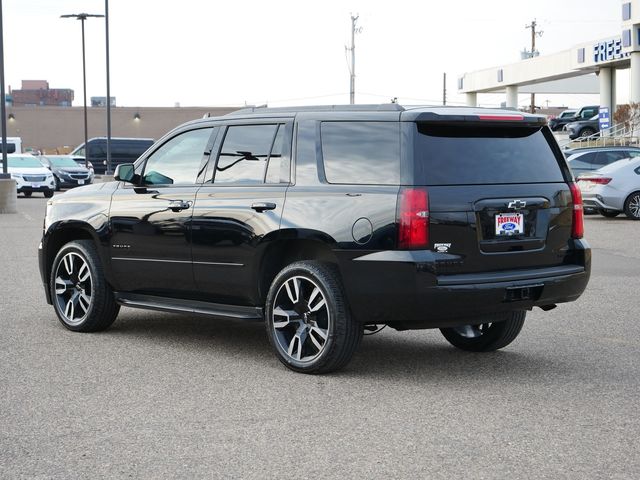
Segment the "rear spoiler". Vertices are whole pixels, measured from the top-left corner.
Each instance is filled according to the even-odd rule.
[[[454,115],[442,115],[432,112],[423,112],[409,118],[401,118],[405,121],[420,122],[431,122],[443,124],[461,123],[459,122],[487,125],[502,126],[507,125],[511,127],[523,126],[526,127],[540,127],[546,125],[547,121],[545,117],[536,115],[529,115],[516,112],[492,112],[472,114]]]

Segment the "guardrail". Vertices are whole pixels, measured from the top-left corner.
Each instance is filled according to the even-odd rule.
[[[635,131],[631,128],[627,128],[624,124],[617,124],[586,137],[581,137],[571,140],[562,141],[556,136],[561,149],[609,146],[637,146],[640,142],[637,128]]]

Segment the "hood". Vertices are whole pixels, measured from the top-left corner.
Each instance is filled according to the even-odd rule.
[[[8,166],[8,173],[18,174],[35,175],[52,175],[48,168],[42,167],[30,167],[32,168],[24,167],[12,167]]]
[[[76,166],[52,166],[51,169],[57,171],[63,171],[71,173],[88,173],[89,171],[86,167]]]

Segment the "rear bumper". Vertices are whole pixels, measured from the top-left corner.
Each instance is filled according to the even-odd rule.
[[[590,275],[590,249],[586,241],[575,241],[574,263],[550,267],[467,274],[437,275],[436,263],[439,254],[429,251],[392,251],[378,252],[351,260],[356,266],[342,270],[353,315],[362,323],[381,323],[396,324],[404,328],[432,328],[471,324],[475,318],[488,314],[530,309],[536,306],[543,307],[576,300],[585,291]]]
[[[624,208],[619,198],[614,198],[608,197],[604,195],[593,193],[587,194],[583,193],[583,203],[585,208],[592,208],[597,210],[601,209],[610,210],[616,210],[620,211]]]

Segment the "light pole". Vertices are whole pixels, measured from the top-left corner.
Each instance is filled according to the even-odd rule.
[[[85,48],[85,32],[84,23],[87,18],[92,17],[105,17],[101,14],[93,14],[81,13],[79,14],[71,14],[61,15],[61,18],[75,18],[81,21],[82,41],[82,55],[83,77],[83,90],[84,112],[84,141],[85,165],[88,169],[89,160],[88,137],[87,109],[86,80],[86,71]]]
[[[106,105],[107,121],[107,130],[106,153],[107,155],[106,174],[111,176],[111,113],[110,90],[110,67],[109,44],[109,11],[108,0],[105,0],[105,21],[106,43],[106,89],[107,101]]]
[[[6,124],[7,120],[6,115],[6,104],[4,78],[5,71],[4,66],[3,17],[2,13],[3,9],[2,4],[2,0],[0,0],[0,78],[1,126],[2,143],[0,147],[1,151],[2,167],[2,173],[0,173],[0,214],[17,212],[17,205],[16,198],[17,196],[16,183],[8,173],[7,140]]]
[[[6,117],[6,106],[4,68],[4,52],[3,29],[2,4],[2,0],[0,0],[0,77],[1,105],[0,110],[1,110],[2,150],[2,174],[0,174],[0,178],[11,178],[8,174],[7,144]]]

